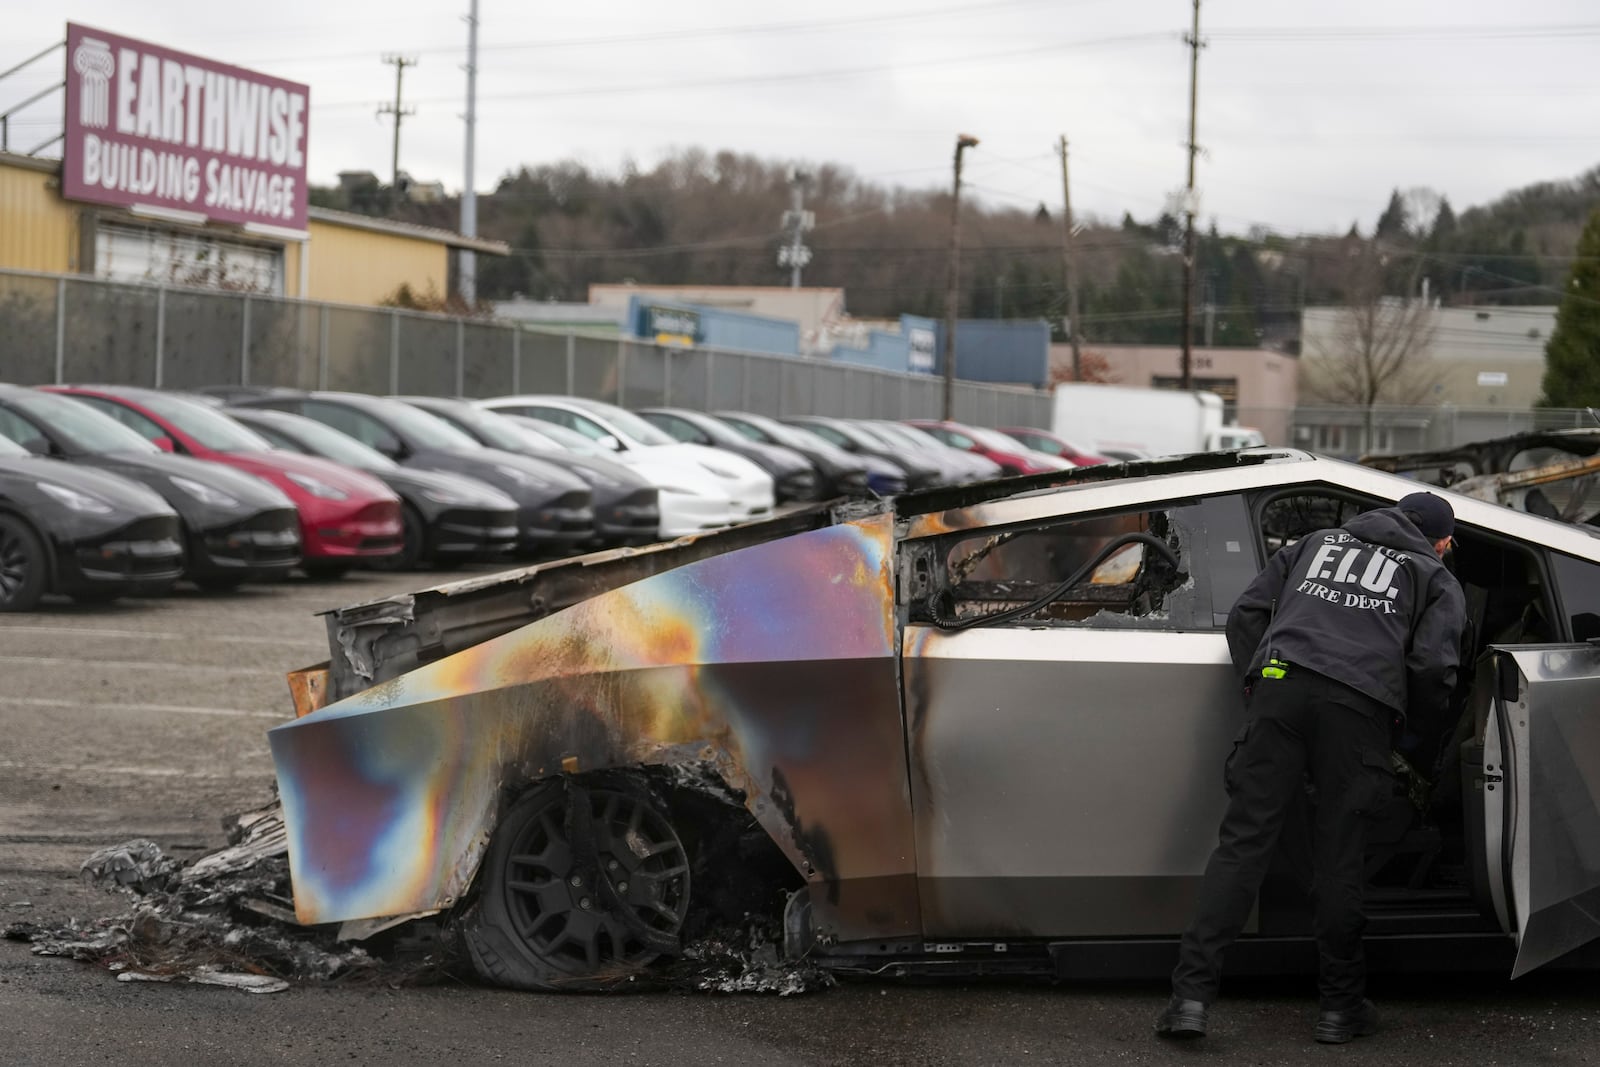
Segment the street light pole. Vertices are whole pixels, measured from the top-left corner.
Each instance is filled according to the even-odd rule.
[[[978,138],[962,134],[957,137],[953,167],[953,188],[949,268],[946,298],[943,380],[943,419],[949,422],[953,417],[953,394],[955,375],[955,337],[959,297],[960,215],[961,172],[964,151],[979,144]]]

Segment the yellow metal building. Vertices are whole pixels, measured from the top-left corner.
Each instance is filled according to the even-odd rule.
[[[88,275],[107,279],[253,292],[356,305],[378,305],[405,286],[415,294],[448,294],[451,255],[461,249],[492,255],[510,254],[505,243],[468,237],[452,232],[311,206],[305,233],[214,224],[173,213],[140,212],[67,201],[60,196],[60,161],[0,153],[0,269]]]

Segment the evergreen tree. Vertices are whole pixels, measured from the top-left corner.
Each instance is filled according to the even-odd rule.
[[[1406,235],[1408,220],[1406,206],[1397,187],[1392,192],[1388,205],[1378,219],[1375,230],[1375,237],[1393,239]]]
[[[1448,248],[1454,237],[1457,227],[1456,216],[1447,198],[1442,198],[1439,209],[1434,219],[1429,238],[1430,246],[1437,249]]]
[[[1590,215],[1577,247],[1577,255],[1557,316],[1556,327],[1547,344],[1542,404],[1547,406],[1580,407],[1600,405],[1600,209]]]

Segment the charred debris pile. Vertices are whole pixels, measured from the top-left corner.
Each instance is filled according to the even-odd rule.
[[[126,982],[184,982],[233,988],[252,993],[281,992],[295,982],[369,983],[397,987],[473,981],[470,968],[458,958],[447,923],[421,919],[367,936],[382,924],[300,925],[294,915],[283,810],[276,801],[264,807],[224,819],[228,845],[184,862],[166,855],[156,842],[139,839],[94,851],[79,868],[83,880],[125,898],[126,910],[107,918],[73,920],[57,927],[18,921],[0,930],[4,939],[31,944],[32,953],[97,964]],[[781,920],[748,913],[739,921],[698,922],[677,957],[641,972],[617,974],[612,989],[794,994],[828,988],[834,980],[817,966],[783,960]]]

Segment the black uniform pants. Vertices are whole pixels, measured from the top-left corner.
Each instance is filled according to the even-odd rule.
[[[1250,717],[1227,762],[1225,775],[1230,801],[1219,831],[1219,843],[1207,864],[1194,919],[1184,936],[1172,982],[1175,995],[1208,1003],[1217,998],[1224,953],[1247,921],[1288,810],[1309,771],[1317,796],[1313,846],[1315,929],[1319,950],[1319,992],[1323,1010],[1351,1010],[1364,996],[1365,969],[1362,945],[1365,836],[1369,818],[1391,797],[1393,786],[1389,755],[1391,711],[1379,702],[1314,672],[1292,667],[1284,679],[1256,679],[1249,705]]]

